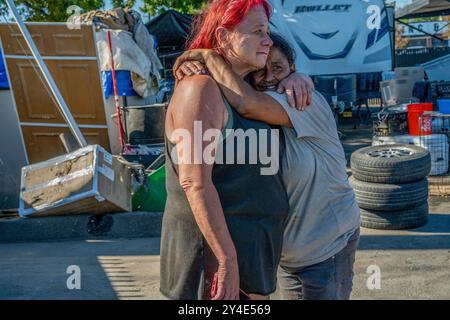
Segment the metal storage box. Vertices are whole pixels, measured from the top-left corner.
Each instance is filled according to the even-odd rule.
[[[132,211],[130,187],[131,183],[131,174],[130,169],[111,156],[106,150],[97,145],[91,145],[66,155],[57,157],[50,160],[22,168],[20,199],[20,208],[19,212],[22,217],[90,213],[94,214],[125,211]]]

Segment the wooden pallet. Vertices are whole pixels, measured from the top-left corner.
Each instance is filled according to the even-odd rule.
[[[450,196],[450,174],[448,175],[434,176],[430,176],[428,177],[429,185],[429,195],[432,196]]]

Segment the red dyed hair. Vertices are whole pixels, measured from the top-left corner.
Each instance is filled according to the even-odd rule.
[[[188,50],[195,49],[216,49],[218,46],[215,34],[217,28],[222,27],[230,30],[237,26],[254,6],[263,6],[268,19],[270,19],[271,13],[271,7],[267,0],[213,0],[202,13],[202,14],[193,21],[192,30],[188,47]]]

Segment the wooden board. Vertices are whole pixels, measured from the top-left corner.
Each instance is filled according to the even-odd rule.
[[[97,62],[93,61],[59,60],[47,60],[46,64],[73,116],[79,125],[87,124],[100,125],[106,124],[104,105],[100,83]],[[15,59],[7,58],[8,71],[10,75],[12,89],[14,93],[18,113],[21,122],[56,123],[63,124],[65,122],[59,110],[57,105],[50,94],[50,88],[40,79],[44,79],[43,75],[35,62],[31,60]]]
[[[71,30],[63,23],[32,23],[27,26],[54,80],[70,111],[81,130],[86,136],[87,142],[102,145],[108,152],[110,150],[104,101],[93,31],[93,26],[84,25],[78,30]],[[0,38],[3,49],[15,107],[18,115],[23,135],[24,144],[30,164],[46,160],[65,153],[63,146],[59,139],[59,133],[70,132],[57,106],[40,70],[32,57],[29,49],[18,29],[14,24],[0,24]]]
[[[92,34],[92,26],[82,25],[80,30],[69,30],[65,24],[52,24],[40,23],[38,24],[27,24],[30,33],[41,55],[46,56],[68,56],[91,57],[96,57],[96,52],[95,43]],[[4,44],[3,48],[5,55],[32,55],[29,49],[17,26],[13,24],[0,24],[0,36]]]
[[[30,163],[35,163],[47,160],[54,157],[65,154],[66,152],[62,143],[59,138],[60,133],[70,133],[69,128],[59,127],[44,127],[22,126],[22,130],[25,142],[25,146],[28,153]],[[109,150],[108,129],[100,129],[82,128],[81,131],[89,144],[99,144],[107,150]]]
[[[440,176],[430,176],[428,177],[429,185],[429,192],[430,196],[450,196],[450,175],[444,175]]]

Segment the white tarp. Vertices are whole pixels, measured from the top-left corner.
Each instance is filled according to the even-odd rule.
[[[133,88],[141,97],[146,97],[157,93],[158,89],[157,81],[153,77],[153,65],[150,59],[138,45],[133,38],[133,34],[127,31],[119,30],[109,30],[111,33],[111,41],[113,46],[114,66],[116,70],[126,70],[130,71],[133,84]],[[110,58],[110,50],[108,45],[106,29],[101,29],[95,34],[99,58],[100,67],[101,71],[111,71]]]
[[[389,24],[388,15],[382,0],[270,0],[274,10],[274,14],[272,18],[272,30],[281,34],[293,45],[297,53],[297,69],[311,75],[340,74],[387,71],[392,69],[392,51],[389,31]],[[392,15],[389,19],[393,20]]]

